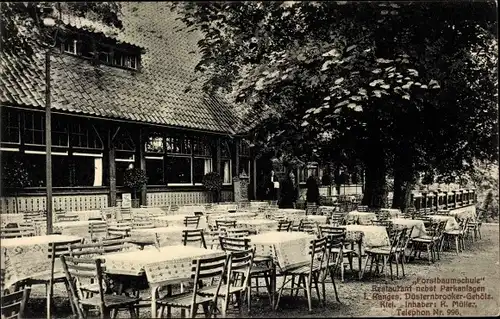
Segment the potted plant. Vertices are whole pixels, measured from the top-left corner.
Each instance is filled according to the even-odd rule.
[[[222,179],[220,175],[216,172],[210,172],[206,174],[205,174],[202,181],[204,188],[208,191],[212,192],[213,196],[214,202],[218,203],[219,202],[221,187],[222,189]]]
[[[132,207],[136,208],[140,207],[140,201],[137,197],[137,192],[142,190],[147,184],[148,179],[145,170],[137,168],[132,168],[126,170],[124,174],[124,185],[132,190],[133,197],[132,198]]]
[[[18,212],[18,196],[20,190],[31,185],[31,180],[30,180],[28,171],[23,162],[17,159],[13,161],[12,165],[6,165],[3,170],[2,174],[3,176],[2,178],[5,186],[9,188],[13,188],[15,191],[14,195],[15,199],[15,209],[16,215]]]

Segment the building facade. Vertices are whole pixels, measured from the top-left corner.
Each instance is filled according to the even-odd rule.
[[[141,194],[141,205],[158,206],[172,204],[203,203],[212,201],[211,195],[203,189],[202,178],[207,172],[218,171],[223,179],[222,201],[233,200],[233,178],[244,172],[251,177],[250,196],[254,187],[250,149],[239,132],[240,119],[223,98],[206,94],[202,89],[203,80],[193,70],[199,59],[197,43],[201,36],[195,32],[187,32],[166,3],[123,3],[123,30],[113,30],[86,19],[76,18],[68,14],[62,15],[65,26],[58,34],[50,59],[51,107],[52,112],[51,137],[54,209],[90,210],[119,204],[122,194],[131,192],[123,185],[123,174],[129,168],[136,167],[145,170],[148,177],[148,186]],[[1,165],[3,170],[22,165],[27,167],[29,186],[21,189],[11,187],[3,181],[0,204],[0,212],[9,213],[15,211],[15,197],[18,197],[19,211],[40,210],[45,208],[45,85],[46,67],[43,48],[36,48],[33,56],[20,56],[12,52],[5,52],[1,58],[1,78],[3,89],[1,95]]]

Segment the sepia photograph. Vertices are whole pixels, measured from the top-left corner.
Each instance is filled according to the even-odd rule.
[[[1,319],[166,318],[479,317],[500,316],[500,269],[498,79],[498,2],[491,0],[422,1],[162,1],[140,2],[0,2],[0,272]]]

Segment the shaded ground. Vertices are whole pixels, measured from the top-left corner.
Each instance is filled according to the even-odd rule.
[[[393,280],[388,279],[387,286],[392,287],[399,286],[410,287],[414,293],[417,286],[430,288],[433,284],[419,285],[412,285],[416,279],[451,278],[456,279],[477,277],[486,279],[479,284],[469,285],[480,289],[484,287],[482,294],[478,293],[479,297],[489,294],[492,298],[488,300],[474,299],[465,300],[470,303],[452,306],[450,301],[446,301],[448,308],[441,306],[440,301],[434,306],[429,308],[413,307],[412,311],[430,309],[431,313],[436,309],[443,316],[500,315],[500,288],[499,241],[499,224],[483,224],[482,231],[482,239],[473,243],[467,243],[466,250],[458,255],[452,251],[443,253],[440,261],[430,265],[424,260],[417,260],[412,262],[405,267],[406,278]],[[389,308],[387,303],[384,308],[379,300],[374,300],[373,289],[386,286],[383,276],[372,277],[368,273],[362,281],[357,280],[354,275],[347,271],[345,283],[338,282],[338,289],[341,303],[334,302],[332,285],[327,286],[327,296],[332,297],[325,307],[320,306],[313,299],[313,311],[309,313],[307,309],[307,302],[303,294],[296,298],[284,297],[281,302],[279,311],[273,312],[265,295],[257,300],[252,300],[252,313],[244,311],[240,315],[236,313],[230,317],[276,317],[280,318],[295,317],[355,317],[378,316],[394,316],[405,315],[397,310],[406,308],[403,300],[396,301],[393,308]],[[29,302],[26,316],[32,318],[45,318],[45,300],[41,298],[45,292],[43,287],[34,287],[31,298]],[[54,317],[59,318],[70,318],[71,314],[68,302],[63,298],[64,294],[59,288],[56,292],[56,307]],[[149,318],[149,310],[145,309],[141,311],[141,317]],[[392,293],[392,296],[397,295],[404,300],[404,293]],[[128,313],[124,312],[117,315],[121,317],[128,317]],[[467,292],[454,293],[461,294],[466,298]],[[441,289],[439,284],[436,289]]]

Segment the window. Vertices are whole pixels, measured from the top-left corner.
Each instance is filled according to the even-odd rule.
[[[124,186],[124,175],[126,170],[130,168],[133,168],[133,163],[129,162],[120,161],[116,161],[116,185],[119,186]]]
[[[204,175],[212,171],[212,159],[208,158],[194,158],[193,167],[193,179],[195,184],[201,184],[203,180]]]
[[[120,130],[114,140],[113,143],[116,149],[117,150],[130,151],[134,152],[136,150],[134,141],[133,140],[128,130],[124,129],[120,129]]]
[[[187,183],[192,184],[191,177],[191,157],[167,157],[166,163],[167,165],[167,183],[172,184]]]
[[[73,123],[71,133],[71,140],[72,146],[76,148],[99,149],[103,149],[103,144],[101,139],[97,131],[94,126],[88,121],[83,121],[78,123]]]
[[[39,113],[33,112],[31,113],[24,113],[24,132],[25,144],[32,145],[45,145],[45,122],[44,113]]]
[[[239,163],[238,174],[242,174],[244,171],[247,176],[250,176],[251,166],[250,155],[250,151],[248,142],[242,139],[238,145],[239,149]]]
[[[98,57],[99,61],[106,63],[106,64],[111,63],[112,63],[111,56],[111,47],[99,44],[97,45],[97,49]]]
[[[308,164],[307,166],[299,169],[299,183],[306,183],[307,179],[311,176],[315,176],[318,177],[319,175],[319,170],[317,165],[313,164]]]
[[[239,174],[242,174],[244,171],[247,176],[250,176],[251,168],[251,163],[249,159],[244,157],[241,157],[239,163],[240,167],[239,168]]]
[[[66,40],[63,45],[63,50],[64,52],[76,55],[78,54],[78,40],[74,39],[71,38]]]
[[[148,177],[148,185],[165,185],[164,176],[164,164],[163,157],[146,157],[146,173]]]
[[[164,151],[163,138],[160,136],[150,136],[147,142],[146,143],[146,152],[157,153],[164,153]]]
[[[222,162],[223,172],[223,183],[226,184],[230,184],[231,182],[231,160],[224,160],[223,158]]]
[[[230,184],[232,181],[232,175],[231,158],[231,154],[228,142],[226,141],[222,141],[221,144],[221,159],[223,178],[223,183],[226,184]]]
[[[2,117],[1,121],[2,125],[1,136],[1,142],[13,143],[20,144],[20,113],[14,110],[7,109],[2,107]]]
[[[31,187],[44,187],[45,185],[46,170],[45,163],[45,154],[24,154],[24,159],[26,167],[29,167],[28,173],[31,183]]]
[[[74,178],[73,186],[102,186],[102,157],[74,156],[74,172],[73,170]]]
[[[67,147],[69,138],[68,131],[68,126],[66,120],[63,119],[58,117],[54,117],[52,123],[52,145],[57,146],[63,146]]]

